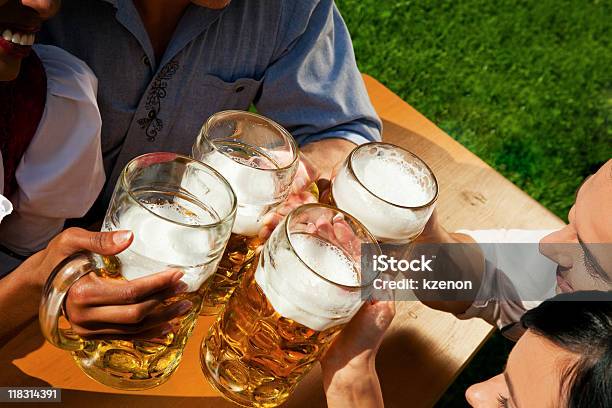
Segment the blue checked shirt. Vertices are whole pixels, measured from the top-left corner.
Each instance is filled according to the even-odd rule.
[[[215,112],[228,109],[247,110],[252,103],[260,113],[278,122],[290,131],[301,145],[328,138],[343,138],[358,144],[380,139],[381,123],[371,104],[356,64],[349,33],[332,0],[234,0],[223,10],[212,10],[191,4],[182,17],[162,58],[157,60],[141,19],[131,0],[64,0],[60,13],[45,25],[39,42],[58,45],[87,62],[99,79],[98,101],[103,122],[102,145],[107,182],[102,203],[105,208],[121,170],[130,159],[147,152],[168,151],[188,154],[204,121]]]

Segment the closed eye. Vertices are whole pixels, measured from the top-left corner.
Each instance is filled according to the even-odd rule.
[[[578,240],[581,247],[580,256],[582,262],[585,266],[585,268],[590,275],[595,278],[602,280],[606,283],[611,283],[609,277],[603,270],[596,260],[593,257],[586,246],[578,236]]]
[[[504,395],[499,394],[497,398],[499,408],[507,408],[509,407],[508,402],[508,398],[503,396]]]
[[[584,252],[580,252],[579,256],[579,260],[585,267],[586,272],[593,278],[595,279],[604,281],[605,279],[598,273],[596,268],[593,264],[589,257],[584,254]]]

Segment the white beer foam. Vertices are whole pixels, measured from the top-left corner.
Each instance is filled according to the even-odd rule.
[[[397,205],[414,207],[426,204],[431,198],[430,194],[422,187],[421,180],[422,176],[418,170],[399,158],[391,157],[374,156],[369,159],[364,161],[361,165],[354,166],[354,170],[357,176],[367,188],[377,196],[387,201]]]
[[[4,196],[0,194],[0,222],[1,222],[3,218],[11,214],[13,210],[13,207],[11,202]]]
[[[424,210],[415,211],[410,209],[393,206],[389,202],[404,207],[414,207],[426,204],[434,197],[423,186],[428,175],[416,167],[407,163],[399,157],[389,157],[390,153],[386,155],[369,157],[365,160],[353,164],[353,170],[365,187],[377,196],[388,202],[377,199],[358,182],[351,177],[347,168],[343,166],[336,176],[332,184],[332,191],[333,197],[338,207],[359,219],[374,236],[381,241],[394,240],[403,240],[416,234],[420,231],[428,219],[430,211]]]
[[[134,234],[134,240],[128,249],[117,255],[122,264],[121,271],[123,277],[128,280],[132,280],[166,270],[170,267],[175,266],[180,267],[185,274],[182,279],[189,287],[187,291],[197,290],[206,279],[214,273],[212,269],[206,267],[205,263],[210,262],[209,257],[214,242],[209,235],[209,231],[175,224],[154,215],[141,206],[133,206],[120,216],[120,224],[115,226],[113,230],[131,230]],[[192,225],[208,224],[217,221],[209,214],[203,211],[196,216],[188,216],[175,204],[146,204],[147,208],[158,215],[174,221]]]
[[[254,162],[261,159],[255,158],[251,161],[232,158],[216,150],[197,158],[212,167],[220,173],[227,179],[237,197],[237,210],[236,219],[232,231],[234,233],[247,236],[256,236],[262,225],[262,220],[271,205],[276,204],[275,199],[276,188],[274,171],[261,171]]]
[[[261,259],[255,274],[255,280],[273,307],[280,315],[295,321],[312,329],[320,331],[349,321],[363,303],[360,290],[349,291],[323,279],[303,264],[289,248],[279,246],[275,251],[273,263],[269,257],[268,251],[264,250],[263,267]],[[358,273],[350,259],[337,248],[313,236],[301,234],[295,234],[291,236],[292,244],[302,260],[320,275],[328,279],[345,285],[358,286],[360,282]]]

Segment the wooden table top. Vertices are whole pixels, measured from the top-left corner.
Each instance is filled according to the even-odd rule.
[[[433,168],[440,184],[440,195],[437,207],[441,221],[448,229],[519,228],[557,228],[564,223],[462,146],[373,78],[364,76],[367,88],[376,109],[384,122],[384,140],[405,147],[423,158]],[[139,392],[124,392],[101,385],[85,376],[76,365],[69,354],[44,342],[36,320],[0,350],[0,386],[52,386],[62,388],[62,399],[65,406],[120,407],[216,407],[235,406],[222,398],[208,385],[201,372],[198,353],[199,345],[213,319],[201,317],[187,346],[181,365],[169,381],[155,389]],[[480,320],[460,321],[452,315],[435,311],[417,302],[399,302],[395,319],[383,343],[377,359],[377,367],[387,407],[431,407],[451,383],[491,333],[493,327]],[[303,381],[286,405],[292,407],[311,407],[326,406],[318,366]]]

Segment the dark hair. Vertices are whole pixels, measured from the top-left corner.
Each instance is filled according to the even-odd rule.
[[[561,388],[567,390],[567,408],[581,408],[612,407],[612,292],[586,291],[558,295],[526,313],[521,320],[523,326],[566,350],[580,355],[579,360],[568,370],[564,373]]]

